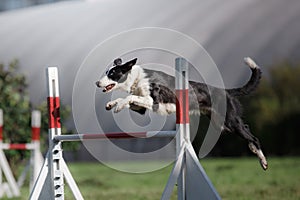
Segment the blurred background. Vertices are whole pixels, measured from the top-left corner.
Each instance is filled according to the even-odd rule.
[[[62,133],[75,133],[82,131],[97,133],[99,124],[107,132],[122,130],[120,124],[131,131],[141,128],[158,128],[149,124],[155,120],[160,123],[162,129],[174,129],[175,115],[164,118],[149,112],[142,116],[127,110],[117,114],[104,110],[105,103],[120,94],[104,95],[94,84],[111,63],[100,64],[120,47],[145,41],[151,41],[155,43],[157,38],[139,37],[119,43],[94,59],[95,70],[90,71],[90,76],[80,77],[80,73],[91,51],[98,45],[118,34],[134,29],[140,29],[146,27],[155,27],[177,31],[189,37],[203,46],[215,62],[222,77],[226,88],[240,87],[250,78],[250,71],[243,63],[243,58],[250,55],[262,69],[262,79],[258,89],[250,95],[241,99],[244,109],[244,120],[250,127],[253,134],[259,138],[269,162],[269,168],[266,172],[261,169],[256,157],[249,151],[247,142],[232,134],[222,135],[208,157],[200,161],[223,199],[300,199],[299,169],[300,165],[300,136],[299,132],[300,110],[300,0],[187,0],[183,1],[165,0],[31,0],[0,0],[0,107],[4,112],[3,143],[22,143],[31,141],[30,113],[34,108],[42,111],[41,149],[43,154],[47,152],[48,130],[46,99],[47,95],[45,69],[49,66],[58,66],[60,75],[61,116],[63,127]],[[174,159],[175,147],[171,139],[130,139],[132,140],[98,141],[79,143],[64,143],[64,156],[67,162],[76,161],[68,165],[85,198],[90,199],[159,199],[172,167],[166,167]],[[115,57],[124,56],[124,61],[138,56],[138,63],[152,69],[155,63],[165,67],[173,67],[173,57],[166,51],[155,49],[141,49],[124,55],[115,55]],[[15,177],[19,177],[30,157],[30,151],[10,150],[4,152]],[[202,117],[200,123],[192,120],[191,126],[198,134],[194,141],[198,151],[207,129],[208,120]],[[75,122],[73,103],[79,102],[80,121]],[[83,95],[72,99],[75,90],[89,92],[92,98],[88,99]],[[181,47],[181,41],[164,38],[167,45]],[[122,168],[106,167],[98,164],[97,159],[103,163],[112,162],[117,163]],[[15,200],[28,199],[28,186],[22,188],[22,195]],[[0,176],[0,195],[7,185],[5,177]],[[142,170],[154,171],[146,174],[134,175],[118,171],[135,172]],[[167,144],[171,144],[157,154],[146,154],[161,148]],[[198,58],[200,50],[191,53],[192,58]],[[119,151],[133,152],[125,157]],[[70,190],[66,189],[67,198],[72,199]],[[193,66],[200,71],[204,66]],[[175,191],[171,199],[176,199]],[[156,170],[158,166],[166,168]]]
[[[72,92],[76,74],[87,55],[97,45],[113,35],[135,28],[152,27],[158,27],[171,29],[184,33],[203,45],[217,65],[227,88],[239,87],[246,82],[250,75],[249,70],[243,64],[244,56],[250,56],[261,66],[263,73],[262,81],[257,91],[250,96],[242,99],[244,107],[244,120],[249,124],[253,134],[260,138],[265,152],[268,156],[274,155],[279,156],[300,156],[300,136],[298,126],[300,119],[300,28],[299,24],[300,16],[300,0],[233,0],[229,1],[215,0],[188,0],[175,2],[171,0],[159,1],[134,0],[130,1],[116,0],[70,0],[66,1],[52,0],[0,0],[0,59],[2,76],[0,82],[0,105],[7,115],[5,119],[8,140],[13,141],[30,139],[25,135],[21,137],[14,134],[16,128],[20,128],[22,123],[30,123],[24,119],[29,117],[30,109],[39,108],[45,111],[45,100],[47,96],[45,76],[45,67],[50,66],[58,66],[60,71],[62,103],[66,106],[63,110],[65,118],[66,132],[76,132],[70,107],[72,103]],[[250,155],[246,142],[231,134],[222,136],[210,156],[243,156]],[[134,152],[141,152],[150,151],[148,146],[158,148],[170,140],[119,141],[121,147]],[[71,147],[71,152],[66,152],[67,158],[71,160],[94,160],[84,147],[78,144]],[[94,148],[97,153],[109,152],[103,160],[117,160],[121,159],[118,154],[108,150],[109,146],[103,145]],[[89,113],[83,113],[88,131],[93,129],[93,125],[89,123]],[[171,149],[157,159],[168,158],[174,153]],[[111,115],[103,109],[104,103],[100,105],[101,109],[98,114],[103,116]],[[164,63],[163,56],[157,56],[152,62],[159,63]],[[106,130],[110,131],[116,131],[115,125],[111,124]],[[139,63],[151,62],[142,56]],[[95,86],[82,85],[82,89]],[[43,128],[47,130],[46,119]],[[16,80],[9,79],[7,73]],[[48,138],[45,130],[43,138]],[[94,66],[105,68],[109,66]]]

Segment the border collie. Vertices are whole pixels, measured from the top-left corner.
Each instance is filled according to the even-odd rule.
[[[121,90],[130,94],[125,98],[118,98],[107,103],[105,109],[110,110],[114,108],[114,112],[120,112],[123,108],[128,108],[141,114],[145,113],[147,109],[162,115],[168,115],[176,112],[176,97],[174,88],[175,78],[162,72],[144,69],[138,65],[136,65],[137,59],[136,58],[125,63],[124,64],[120,58],[114,60],[113,65],[100,80],[96,82],[97,87],[103,88],[103,92],[107,93],[116,90]],[[244,123],[241,117],[242,113],[241,105],[238,100],[237,97],[246,95],[255,90],[259,83],[261,76],[261,71],[257,64],[250,58],[244,58],[245,62],[250,68],[252,72],[251,78],[249,80],[245,85],[239,88],[229,89],[225,89],[226,99],[226,106],[227,106],[224,124],[217,125],[221,128],[222,132],[229,132],[236,133],[244,139],[248,141],[248,144],[251,151],[258,156],[261,166],[265,171],[268,167],[267,161],[261,149],[260,141],[250,132],[248,125]],[[216,111],[212,109],[211,99],[209,91],[213,91],[214,95],[221,95],[222,91],[224,95],[224,89],[217,88],[205,84],[192,81],[189,81],[192,91],[196,97],[190,100],[190,110],[197,109],[198,113],[204,114],[210,118],[212,113]],[[194,105],[198,101],[198,107]]]

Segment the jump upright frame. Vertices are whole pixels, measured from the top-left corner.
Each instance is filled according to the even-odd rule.
[[[79,189],[68,168],[63,158],[61,142],[99,139],[108,138],[120,139],[125,138],[131,138],[170,137],[176,137],[176,160],[161,198],[163,200],[170,199],[172,192],[177,183],[177,195],[179,200],[197,200],[202,199],[206,200],[221,199],[212,184],[201,165],[192,147],[190,139],[189,114],[189,90],[188,73],[189,63],[183,58],[176,58],[175,63],[175,85],[177,101],[176,104],[176,131],[172,131],[128,133],[109,133],[62,135],[59,110],[60,106],[59,91],[58,70],[55,66],[47,68],[48,102],[49,132],[49,149],[45,161],[30,197],[31,200],[42,199],[64,200],[64,179],[66,180],[72,192],[75,199],[79,200],[83,199]]]
[[[43,163],[43,157],[40,150],[40,136],[41,114],[39,110],[33,110],[31,114],[31,143],[9,143],[5,142],[4,138],[3,129],[4,124],[3,121],[3,111],[4,110],[0,109],[0,198],[6,195],[8,198],[17,197],[21,195],[20,190],[24,183],[28,174],[30,174],[29,189],[30,193],[32,191],[34,183],[38,177],[41,168]],[[4,151],[8,151],[13,150],[30,151],[30,158],[26,166],[19,177],[17,181],[16,180],[9,165],[6,155]]]

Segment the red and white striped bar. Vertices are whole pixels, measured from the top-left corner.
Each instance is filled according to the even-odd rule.
[[[0,143],[3,139],[3,111],[4,110],[0,109]]]
[[[1,145],[0,143],[1,149],[6,150],[34,150],[36,149],[36,145],[32,143],[14,143],[10,144],[6,143],[2,143]]]
[[[0,133],[1,149],[8,150],[35,150],[36,146],[37,145],[33,143],[35,142],[39,142],[40,138],[40,132],[41,116],[40,111],[35,110],[33,111],[32,112],[31,120],[32,122],[32,127],[31,125],[32,131],[32,142],[30,143],[2,143],[3,139],[3,111],[4,110],[0,109]]]
[[[79,134],[65,135],[55,136],[54,139],[55,142],[74,141],[94,140],[109,139],[124,139],[143,138],[171,138],[176,136],[176,131],[150,131],[146,132],[141,132],[129,133],[121,132],[97,134]]]

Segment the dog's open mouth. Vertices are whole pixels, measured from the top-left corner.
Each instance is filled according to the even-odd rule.
[[[111,90],[113,90],[111,89],[115,86],[114,82],[113,84],[110,84],[106,86],[103,90],[103,92],[107,92]]]

